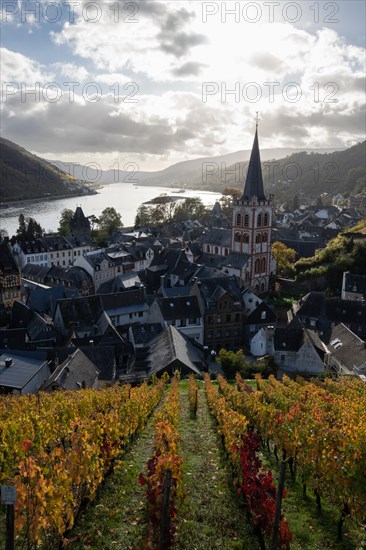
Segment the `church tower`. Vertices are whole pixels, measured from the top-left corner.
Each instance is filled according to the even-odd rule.
[[[268,200],[264,193],[258,138],[258,120],[252,149],[243,193],[240,199],[234,199],[231,242],[231,250],[248,256],[244,271],[244,282],[252,287],[256,294],[268,292],[270,275],[275,271],[275,262],[271,253],[271,237],[274,215],[271,194]]]

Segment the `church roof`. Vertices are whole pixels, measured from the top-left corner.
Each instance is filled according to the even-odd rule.
[[[250,200],[255,196],[259,200],[266,200],[264,193],[263,180],[262,175],[260,155],[258,139],[258,132],[256,127],[256,130],[250,159],[248,169],[244,190],[241,200]]]

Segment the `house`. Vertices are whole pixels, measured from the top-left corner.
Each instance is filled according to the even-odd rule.
[[[353,332],[362,339],[366,339],[366,304],[360,301],[346,300],[339,298],[327,297],[325,292],[320,292],[312,291],[293,304],[292,308],[287,313],[290,326],[294,321],[299,320],[303,323],[305,327],[315,330],[322,336],[335,325],[342,323],[348,327]]]
[[[237,277],[223,275],[206,278],[201,277],[195,281],[192,287],[191,295],[197,297],[201,313],[204,320],[204,337],[203,341],[204,345],[217,351],[222,348],[231,349],[237,349],[243,346],[245,316],[240,286]]]
[[[245,315],[244,340],[245,345],[248,349],[251,344],[251,340],[258,331],[270,325],[275,325],[277,320],[276,314],[274,312],[268,305],[249,288],[245,288],[242,293],[243,304]]]
[[[99,372],[97,384],[98,389],[112,385],[117,381],[117,363],[115,345],[102,345],[96,344],[93,340],[93,345],[79,346],[78,348],[95,366]],[[47,359],[53,364],[55,369],[61,364],[65,362],[77,349],[73,347],[59,347],[55,348],[51,348],[47,350]]]
[[[55,370],[41,389],[48,392],[61,389],[66,390],[78,390],[88,388],[97,388],[98,376],[99,372],[95,365],[80,349],[76,349],[67,359],[58,366],[57,366]]]
[[[203,320],[198,301],[197,296],[173,296],[171,297],[157,298],[151,306],[149,315],[150,321],[155,323],[159,322],[165,326],[175,326],[180,332],[202,344],[203,344],[203,332],[204,334]]]
[[[193,374],[200,375],[205,366],[204,355],[203,348],[186,337],[173,326],[166,327],[166,329],[150,342],[148,354],[146,359],[147,371],[149,378],[153,374],[162,375],[165,371],[172,375],[177,370],[182,374]]]
[[[12,310],[12,319],[10,328],[15,329],[26,329],[28,346],[32,345],[33,348],[38,346],[53,345],[60,345],[63,340],[63,335],[53,324],[50,320],[48,320],[36,311],[32,311],[28,306],[20,302],[14,302]]]
[[[274,333],[274,355],[275,361],[279,367],[281,373],[305,376],[315,376],[321,374],[324,370],[324,357],[326,352],[326,348],[316,333],[305,328],[277,328]]]
[[[6,394],[11,393],[18,395],[22,395],[30,393],[36,393],[42,385],[50,376],[50,371],[48,361],[41,357],[35,352],[7,351],[0,356],[0,393]]]
[[[21,269],[23,269],[29,263],[47,267],[57,266],[66,267],[73,265],[75,259],[83,255],[94,248],[90,240],[82,241],[75,237],[55,236],[51,235],[47,235],[32,241],[17,241],[13,247],[13,252]]]
[[[273,326],[266,326],[259,329],[250,340],[250,353],[254,356],[258,357],[268,355],[274,355],[274,341],[273,343],[275,327]]]
[[[5,310],[10,310],[14,302],[21,299],[21,285],[19,268],[13,257],[11,247],[8,241],[4,241],[0,243],[0,301],[4,306]]]
[[[324,340],[327,349],[326,364],[328,370],[338,375],[359,376],[366,382],[366,342],[361,339],[342,323],[340,323],[331,329],[331,330],[326,336]]]
[[[366,298],[366,275],[359,275],[353,274],[349,272],[344,272],[343,275],[342,287],[342,291],[341,296],[342,300],[356,300],[365,302]]]

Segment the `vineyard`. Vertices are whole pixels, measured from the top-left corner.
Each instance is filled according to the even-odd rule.
[[[15,549],[94,548],[146,549],[173,548],[275,549],[328,548],[357,549],[365,547],[366,493],[366,387],[362,382],[345,380],[319,382],[293,381],[286,377],[280,382],[271,377],[248,383],[238,375],[234,384],[219,375],[213,382],[207,374],[203,383],[191,377],[188,382],[166,376],[138,387],[118,386],[98,391],[61,392],[20,397],[5,397],[0,400],[0,476],[2,485],[15,485],[17,492],[15,508]],[[1,518],[0,546],[4,546],[5,518],[4,509]]]

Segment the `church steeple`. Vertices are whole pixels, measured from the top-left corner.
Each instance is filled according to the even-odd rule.
[[[241,200],[248,201],[252,199],[255,195],[259,201],[266,200],[264,193],[259,147],[258,138],[258,120],[256,126],[256,130],[252,149],[250,158],[244,190]]]

